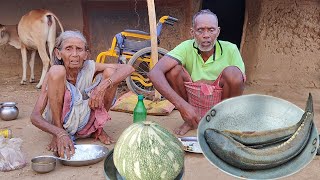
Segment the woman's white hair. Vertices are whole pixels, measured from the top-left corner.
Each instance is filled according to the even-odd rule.
[[[58,48],[56,49],[61,50],[65,41],[66,40],[70,38],[77,38],[81,40],[85,43],[85,50],[88,50],[87,41],[83,34],[80,31],[76,30],[68,30],[70,31],[65,31],[60,34],[56,39],[55,44],[55,48]],[[63,65],[63,61],[58,59],[57,58],[54,53],[54,57],[53,64],[56,65]]]

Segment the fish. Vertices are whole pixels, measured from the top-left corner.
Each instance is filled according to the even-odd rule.
[[[237,141],[247,146],[249,146],[253,148],[261,148],[281,142],[285,141],[290,138],[303,122],[304,118],[301,118],[296,124],[288,127],[280,128],[271,130],[261,131],[248,131],[228,130],[223,130],[224,134],[230,136]]]
[[[211,128],[205,129],[204,136],[207,143],[212,152],[225,162],[233,166],[243,170],[259,170],[272,168],[278,166],[287,162],[297,156],[305,147],[310,137],[313,125],[314,112],[313,107],[313,101],[310,92],[304,114],[301,116],[302,122],[298,129],[297,129],[289,139],[276,146],[270,146],[265,148],[259,149],[255,149],[247,146],[237,141],[223,132],[216,129]]]
[[[237,141],[247,146],[249,146],[255,148],[262,148],[266,146],[272,145],[289,139],[297,130],[300,127],[304,120],[302,117],[296,124],[288,127],[280,128],[271,130],[261,131],[248,131],[228,130],[223,130],[222,132],[226,135],[230,136],[231,137]]]

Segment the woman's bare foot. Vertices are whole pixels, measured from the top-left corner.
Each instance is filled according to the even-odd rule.
[[[56,152],[57,150],[57,144],[56,137],[53,137],[50,144],[47,146],[47,150],[49,151]]]
[[[110,144],[115,142],[111,137],[107,135],[107,133],[103,130],[102,130],[100,135],[98,137],[101,143],[109,145]],[[98,133],[96,130],[95,134]],[[96,138],[96,135],[95,136]]]
[[[190,130],[194,129],[193,127],[188,124],[189,123],[184,122],[181,126],[175,129],[174,128],[174,133],[178,135],[184,135]]]

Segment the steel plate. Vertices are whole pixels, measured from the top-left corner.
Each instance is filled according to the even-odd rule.
[[[314,157],[319,144],[318,133],[314,123],[308,143],[302,152],[298,156],[286,163],[270,169],[249,171],[240,169],[228,164],[216,156],[210,149],[204,137],[204,131],[208,128],[214,128],[219,130],[223,130],[256,131],[268,130],[286,127],[293,125],[299,121],[304,111],[295,105],[283,99],[265,95],[251,94],[253,95],[244,95],[228,99],[218,104],[208,111],[204,117],[201,120],[197,131],[199,143],[205,157],[215,166],[227,174],[240,178],[257,179],[271,179],[283,177],[291,175],[297,172],[306,166]]]
[[[101,145],[89,144],[82,144],[80,145],[75,145],[75,148],[79,149],[83,152],[92,152],[96,151],[97,152],[102,152],[98,154],[97,155],[97,156],[91,159],[83,160],[69,160],[61,158],[59,158],[60,162],[64,165],[71,166],[85,166],[94,164],[99,162],[102,160],[108,155],[109,151],[107,147]]]

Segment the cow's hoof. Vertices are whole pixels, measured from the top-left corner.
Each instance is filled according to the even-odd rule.
[[[36,85],[37,90],[38,89],[41,89],[41,85],[37,84],[39,85]]]
[[[26,80],[22,80],[20,83],[20,85],[26,85],[27,84]]]
[[[34,78],[32,78],[28,81],[31,83],[35,83],[36,82]]]

